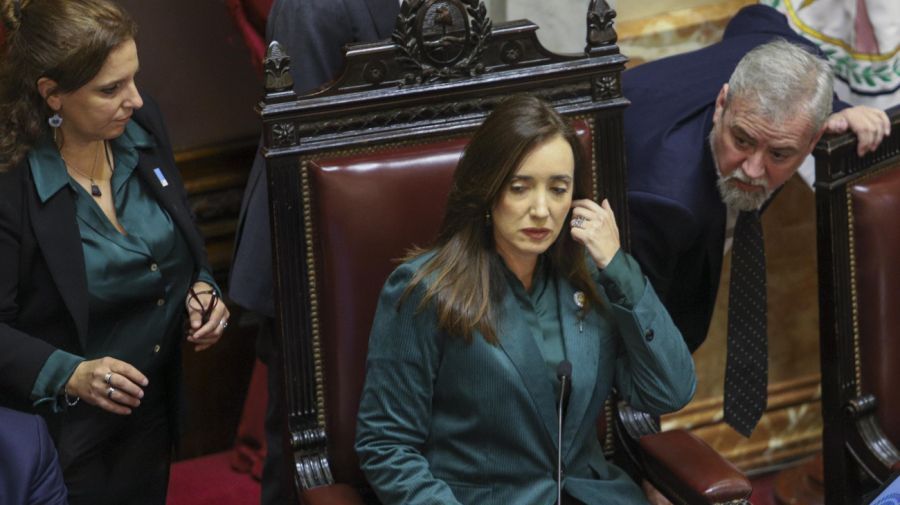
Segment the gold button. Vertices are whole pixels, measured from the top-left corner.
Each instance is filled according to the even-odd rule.
[[[158,344],[154,346],[153,351],[155,353],[159,353],[160,349],[162,348]]]
[[[158,270],[158,266],[156,263],[152,263],[150,266],[150,270],[153,272],[159,271]]]
[[[159,306],[163,306],[165,304],[165,300],[161,298],[157,300],[157,305]]]

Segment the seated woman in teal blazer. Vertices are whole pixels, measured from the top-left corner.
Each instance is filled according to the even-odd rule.
[[[511,98],[496,108],[473,137],[455,173],[444,220],[435,248],[415,251],[391,275],[383,288],[370,337],[366,379],[359,412],[356,447],[363,471],[383,504],[510,504],[551,505],[557,501],[557,367],[564,359],[572,364],[571,388],[562,429],[563,503],[606,504],[646,503],[643,492],[623,471],[604,460],[595,423],[613,387],[634,407],[656,415],[677,410],[690,400],[696,387],[693,363],[683,339],[632,257],[620,249],[618,231],[608,202],[599,205],[590,199],[589,172],[579,158],[580,148],[572,129],[550,106],[531,96]]]

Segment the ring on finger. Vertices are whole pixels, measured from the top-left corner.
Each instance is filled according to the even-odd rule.
[[[111,386],[111,381],[113,373],[114,372],[110,371],[106,373],[104,377],[104,381],[107,385]]]
[[[113,387],[109,387],[107,390],[107,398],[111,400],[112,400],[112,396],[116,391],[117,390]]]
[[[572,226],[576,228],[584,228],[584,223],[586,222],[586,218],[582,216],[577,216],[573,218],[572,222]]]
[[[219,325],[224,329],[228,327],[228,321],[224,319],[222,319],[221,321],[220,319]]]

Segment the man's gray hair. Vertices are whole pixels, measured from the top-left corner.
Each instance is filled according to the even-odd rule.
[[[779,38],[749,51],[739,62],[729,81],[729,89],[726,104],[736,97],[742,100],[749,100],[758,107],[762,116],[770,120],[780,122],[800,114],[808,118],[815,133],[821,128],[832,111],[833,75],[829,64],[803,47]]]

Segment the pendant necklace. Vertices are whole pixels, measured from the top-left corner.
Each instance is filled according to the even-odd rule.
[[[67,161],[60,152],[60,156],[68,167],[73,169],[82,176],[88,178],[90,185],[90,191],[92,196],[99,199],[102,195],[102,192],[100,188],[96,183],[93,176],[96,168],[99,153],[95,151],[95,157],[89,174],[86,173]],[[107,162],[111,172],[113,171],[113,166],[110,157],[109,149],[107,141],[103,140],[103,148]]]

